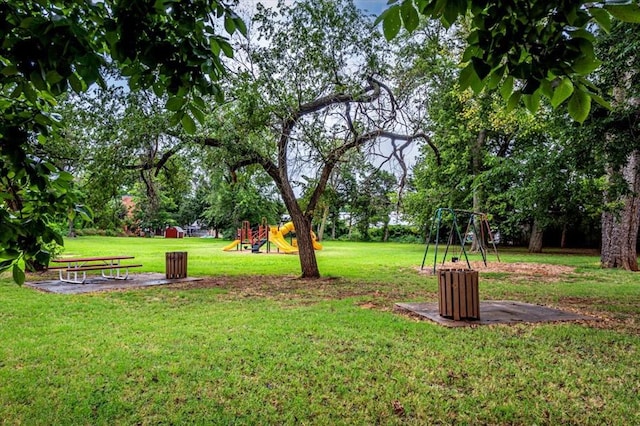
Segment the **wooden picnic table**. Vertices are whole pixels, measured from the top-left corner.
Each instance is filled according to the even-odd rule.
[[[133,259],[135,256],[121,255],[119,256],[81,257],[74,257],[54,259],[50,262],[67,265],[50,267],[50,269],[59,271],[59,277],[60,281],[79,284],[85,284],[87,271],[94,271],[100,270],[103,278],[125,280],[129,277],[129,268],[137,267],[141,267],[141,264],[122,264],[120,260]],[[82,280],[78,279],[78,273],[82,273]],[[124,269],[124,273],[120,272]]]

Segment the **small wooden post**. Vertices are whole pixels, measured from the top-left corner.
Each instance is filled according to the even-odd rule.
[[[473,270],[461,269],[443,269],[438,271],[439,295],[439,314],[444,317],[451,318],[455,320],[468,319],[480,319],[479,304],[478,272]]]
[[[187,252],[166,252],[166,278],[170,279],[187,278]]]

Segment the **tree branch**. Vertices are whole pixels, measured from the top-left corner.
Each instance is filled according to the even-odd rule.
[[[411,135],[403,135],[383,130],[378,130],[366,133],[356,137],[333,150],[328,156],[319,178],[318,183],[309,201],[307,208],[307,212],[314,211],[325,188],[328,180],[334,167],[346,152],[359,146],[367,142],[375,140],[379,138],[388,138],[394,140],[402,140],[408,142],[401,147],[403,147],[417,139],[424,139],[434,152],[439,166],[441,162],[440,154],[436,146],[434,145],[429,136],[422,132]]]

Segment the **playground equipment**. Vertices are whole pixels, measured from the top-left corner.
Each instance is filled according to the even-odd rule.
[[[288,222],[281,226],[268,225],[265,218],[262,222],[256,229],[252,229],[248,221],[243,221],[242,228],[238,229],[236,239],[231,243],[223,248],[224,251],[241,250],[251,248],[252,253],[259,253],[262,247],[266,245],[267,252],[270,252],[272,243],[278,251],[289,254],[294,254],[299,251],[295,246],[295,240],[291,243],[286,240],[285,236],[296,231],[293,222]],[[311,234],[313,246],[315,250],[322,250],[322,245],[318,243],[315,233],[312,230]]]
[[[485,266],[487,266],[487,250],[486,243],[491,244],[494,252],[498,261],[500,260],[486,213],[482,213],[448,208],[438,208],[435,212],[431,224],[426,243],[426,247],[421,266],[421,270],[424,268],[431,240],[435,228],[435,246],[434,255],[433,272],[435,275],[438,256],[438,246],[440,239],[440,232],[443,227],[448,227],[447,245],[442,258],[442,264],[444,264],[450,248],[456,237],[460,247],[458,255],[451,258],[453,262],[459,261],[463,255],[468,268],[471,269],[466,250],[465,245],[468,241],[468,236],[472,238],[470,242],[475,243],[475,247],[481,254]],[[464,234],[461,234],[458,218],[459,215],[468,216],[467,228]]]

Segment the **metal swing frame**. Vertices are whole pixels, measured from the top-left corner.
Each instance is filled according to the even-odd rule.
[[[474,238],[478,243],[478,247],[482,256],[484,265],[487,266],[487,249],[484,244],[485,236],[485,227],[487,231],[489,239],[493,247],[494,252],[498,261],[500,260],[486,213],[482,213],[470,211],[447,208],[437,208],[433,217],[427,238],[426,247],[421,266],[421,271],[424,267],[435,226],[435,244],[433,268],[433,273],[435,274],[438,261],[438,250],[440,235],[440,231],[443,221],[443,214],[449,214],[451,219],[447,244],[442,259],[442,264],[444,264],[449,251],[450,246],[454,243],[454,237],[457,237],[460,244],[460,251],[464,256],[468,268],[471,269],[464,240],[460,232],[460,228],[458,218],[458,214],[463,214],[470,215],[465,233],[465,239],[470,229]],[[478,230],[477,222],[479,224],[480,230]]]

